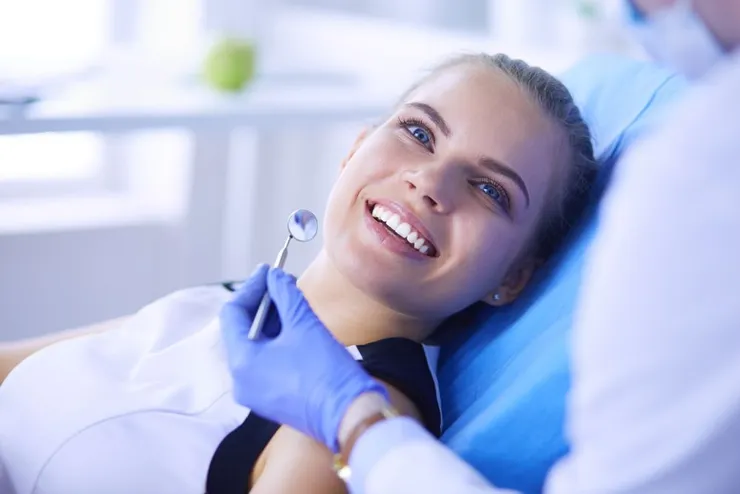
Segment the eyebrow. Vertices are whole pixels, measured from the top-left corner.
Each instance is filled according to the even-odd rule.
[[[526,206],[528,207],[530,203],[530,197],[525,183],[521,177],[510,167],[492,158],[485,156],[481,156],[478,161],[479,165],[492,171],[505,176],[514,182],[520,189],[526,200]],[[430,105],[420,102],[411,102],[406,105],[418,109],[425,113],[443,133],[446,137],[450,137],[452,133],[450,128],[447,123],[438,111]]]
[[[447,138],[451,135],[451,131],[449,127],[444,119],[436,109],[429,105],[425,103],[417,102],[411,102],[406,105],[408,106],[416,108],[422,111],[427,114],[427,115],[442,132]]]
[[[520,189],[526,200],[526,206],[528,207],[530,203],[529,193],[525,183],[521,177],[513,169],[494,159],[486,156],[481,156],[478,161],[481,166],[494,172],[505,176],[514,182]]]

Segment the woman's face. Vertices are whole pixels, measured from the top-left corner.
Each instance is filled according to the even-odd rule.
[[[526,281],[526,263],[520,261],[521,254],[548,202],[550,185],[562,176],[568,152],[565,134],[508,76],[488,67],[463,66],[447,69],[416,89],[387,121],[359,141],[345,163],[330,196],[325,221],[325,250],[337,269],[357,287],[390,308],[411,316],[434,320],[445,317],[497,292],[501,301],[513,298]]]

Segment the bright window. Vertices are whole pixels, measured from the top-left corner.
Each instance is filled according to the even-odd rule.
[[[151,2],[139,2],[131,0],[0,0],[0,96],[4,85],[11,84],[16,94],[19,88],[27,88],[31,95],[36,87],[53,92],[56,86],[84,74],[87,70],[109,61],[106,57],[112,44],[118,49],[125,45],[159,55],[182,51],[192,52],[191,46],[197,39],[202,24],[201,0],[155,0]],[[0,196],[41,190],[45,194],[54,194],[54,182],[58,182],[60,194],[69,191],[71,183],[78,192],[94,187],[99,188],[107,183],[99,178],[121,161],[116,154],[120,148],[104,135],[92,132],[65,133],[0,136]]]
[[[102,138],[90,133],[70,133],[50,134],[7,136],[0,136],[0,182],[21,182],[62,180],[66,181],[84,180],[101,173],[103,150]]]
[[[72,77],[98,60],[107,43],[109,22],[109,3],[104,0],[24,0],[20,1],[0,1],[0,82],[11,82],[16,86],[34,86],[60,78]],[[0,136],[0,185],[7,183],[62,180],[66,183],[70,181],[85,180],[100,173],[103,147],[102,139],[91,133]]]
[[[109,18],[109,2],[105,0],[24,0],[20,1],[4,0],[0,2],[0,64],[2,77],[12,74],[39,76],[63,74],[83,68],[98,58],[105,47],[108,38]]]

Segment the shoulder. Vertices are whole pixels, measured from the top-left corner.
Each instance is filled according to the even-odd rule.
[[[170,306],[174,308],[191,308],[195,310],[199,309],[210,312],[217,312],[223,304],[230,300],[233,296],[233,284],[219,283],[185,288],[172,292],[146,305],[142,310],[152,307],[160,306]]]
[[[740,141],[736,138],[740,125],[740,54],[733,56],[706,77],[692,86],[675,104],[666,114],[661,124],[627,152],[616,172],[627,173],[631,167],[640,167],[641,176],[652,171],[659,173],[675,169],[685,163],[690,164],[695,174],[702,174],[707,169],[699,164],[706,161],[721,162],[735,161],[736,156],[728,153],[737,153],[740,149]]]
[[[149,339],[155,333],[165,333],[175,338],[184,337],[202,328],[213,320],[219,313],[222,306],[232,298],[233,292],[222,284],[213,284],[186,288],[173,292],[147,304],[126,321],[120,329],[129,336],[140,332],[146,334]]]
[[[740,167],[736,166],[740,151],[740,140],[737,136],[740,126],[740,57],[736,56],[693,87],[665,113],[657,126],[627,150],[617,166],[602,208],[603,219],[617,216],[639,218],[647,212],[654,215],[673,214],[677,198],[685,200],[693,206],[684,213],[698,215],[695,206],[707,207],[702,202],[709,197],[714,203],[723,198],[740,177]]]
[[[441,414],[438,385],[436,374],[438,348],[420,344],[404,338],[390,338],[367,344],[348,347],[348,349],[362,365],[370,375],[394,388],[409,400],[418,410],[427,428],[436,435],[441,434]]]

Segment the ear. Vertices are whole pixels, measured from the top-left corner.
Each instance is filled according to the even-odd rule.
[[[342,161],[340,165],[340,171],[343,171],[349,161],[360,147],[365,139],[372,129],[364,128],[358,135],[355,140],[350,151],[346,157]]]
[[[532,258],[517,263],[516,267],[509,272],[501,285],[482,299],[483,302],[496,307],[504,306],[514,301],[527,286],[537,268],[541,263]]]

